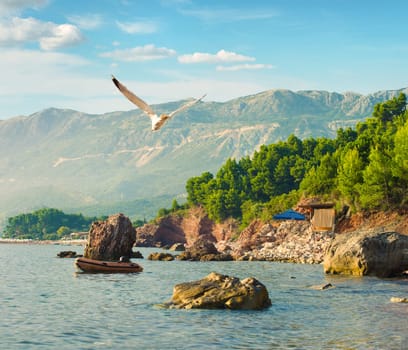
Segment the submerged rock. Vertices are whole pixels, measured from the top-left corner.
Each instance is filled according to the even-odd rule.
[[[213,272],[201,280],[179,284],[174,287],[173,294],[171,302],[163,305],[170,308],[196,309],[226,309],[249,310],[260,310],[269,307],[271,303],[266,287],[254,278],[248,278],[241,280],[237,278],[219,274],[215,272]]]
[[[309,288],[316,290],[325,290],[335,288],[331,283],[329,283],[325,284],[312,286]]]
[[[132,248],[136,239],[136,234],[131,222],[130,219],[122,214],[117,214],[109,217],[107,220],[94,222],[91,227],[89,232],[87,244],[84,253],[84,257],[97,260],[118,261],[121,256],[132,257]]]
[[[366,275],[373,275],[379,277],[390,277],[402,274],[408,267],[408,236],[393,232],[379,232],[356,232],[339,235],[333,241],[326,253],[323,264],[325,273],[336,274],[345,274],[361,276]]]

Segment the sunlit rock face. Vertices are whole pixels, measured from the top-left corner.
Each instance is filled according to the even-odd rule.
[[[109,217],[107,220],[94,222],[91,227],[89,232],[87,244],[84,253],[84,257],[97,260],[118,261],[121,256],[132,257],[132,248],[136,239],[136,234],[131,222],[130,219],[122,214],[117,214]]]
[[[323,262],[324,272],[332,274],[343,274],[360,276],[367,275],[372,275],[380,277],[389,277],[401,274],[408,269],[408,236],[393,232],[377,232],[357,231],[355,232],[338,235],[333,241],[328,249]]]

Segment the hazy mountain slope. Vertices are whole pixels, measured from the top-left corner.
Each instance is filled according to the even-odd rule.
[[[46,206],[92,214],[100,207],[113,211],[117,208],[133,217],[152,216],[159,206],[169,206],[172,198],[183,194],[186,180],[205,171],[215,172],[230,157],[238,158],[251,154],[262,145],[286,139],[292,132],[301,138],[313,136],[334,136],[337,128],[352,125],[371,114],[375,104],[397,95],[400,91],[384,91],[366,96],[351,93],[341,94],[322,91],[304,91],[272,90],[222,103],[204,102],[170,120],[160,131],[151,133],[149,120],[139,110],[92,115],[70,110],[47,109],[26,117],[17,117],[0,121],[0,188],[2,199],[0,203],[0,220],[6,216]],[[184,102],[180,101],[154,106],[159,112],[172,110]],[[122,210],[124,201],[129,211]]]

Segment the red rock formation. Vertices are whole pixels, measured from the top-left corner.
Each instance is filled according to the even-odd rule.
[[[183,216],[175,214],[159,219],[157,224],[147,224],[136,229],[137,239],[137,246],[154,246],[159,243],[162,245],[171,245],[175,243],[184,243],[190,247],[197,239],[205,239],[211,242],[216,242],[222,240],[228,240],[236,232],[237,226],[233,220],[228,221],[222,224],[217,224],[208,218],[208,216],[202,208],[192,208]]]
[[[183,219],[182,224],[182,230],[184,231],[187,245],[188,246],[192,245],[199,237],[205,238],[210,241],[216,241],[216,239],[213,235],[214,222],[208,218],[208,216],[202,208],[197,207],[189,210],[188,215]]]
[[[132,249],[136,239],[135,231],[129,218],[128,218],[122,214],[111,215],[106,221],[98,221],[93,223],[90,229],[87,244],[84,253],[84,257],[97,260],[117,261],[122,256],[126,256],[131,257]]]

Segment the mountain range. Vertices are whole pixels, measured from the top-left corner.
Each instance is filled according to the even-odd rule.
[[[175,197],[180,203],[184,201],[186,180],[205,171],[215,172],[229,158],[237,159],[252,154],[262,145],[284,140],[292,133],[302,139],[310,137],[335,137],[338,128],[352,126],[371,115],[374,105],[396,96],[401,92],[408,94],[408,88],[403,89],[382,91],[367,95],[318,91],[271,90],[222,102],[201,102],[168,122],[161,130],[153,133],[150,129],[150,121],[139,109],[123,112],[114,112],[97,115],[87,114],[72,110],[49,108],[28,116],[18,116],[0,121],[0,223],[10,216],[44,207],[50,207],[86,215],[108,215],[119,211],[133,218],[148,219],[154,217],[159,207],[169,207]],[[159,113],[171,111],[187,101],[176,101],[152,106]]]

